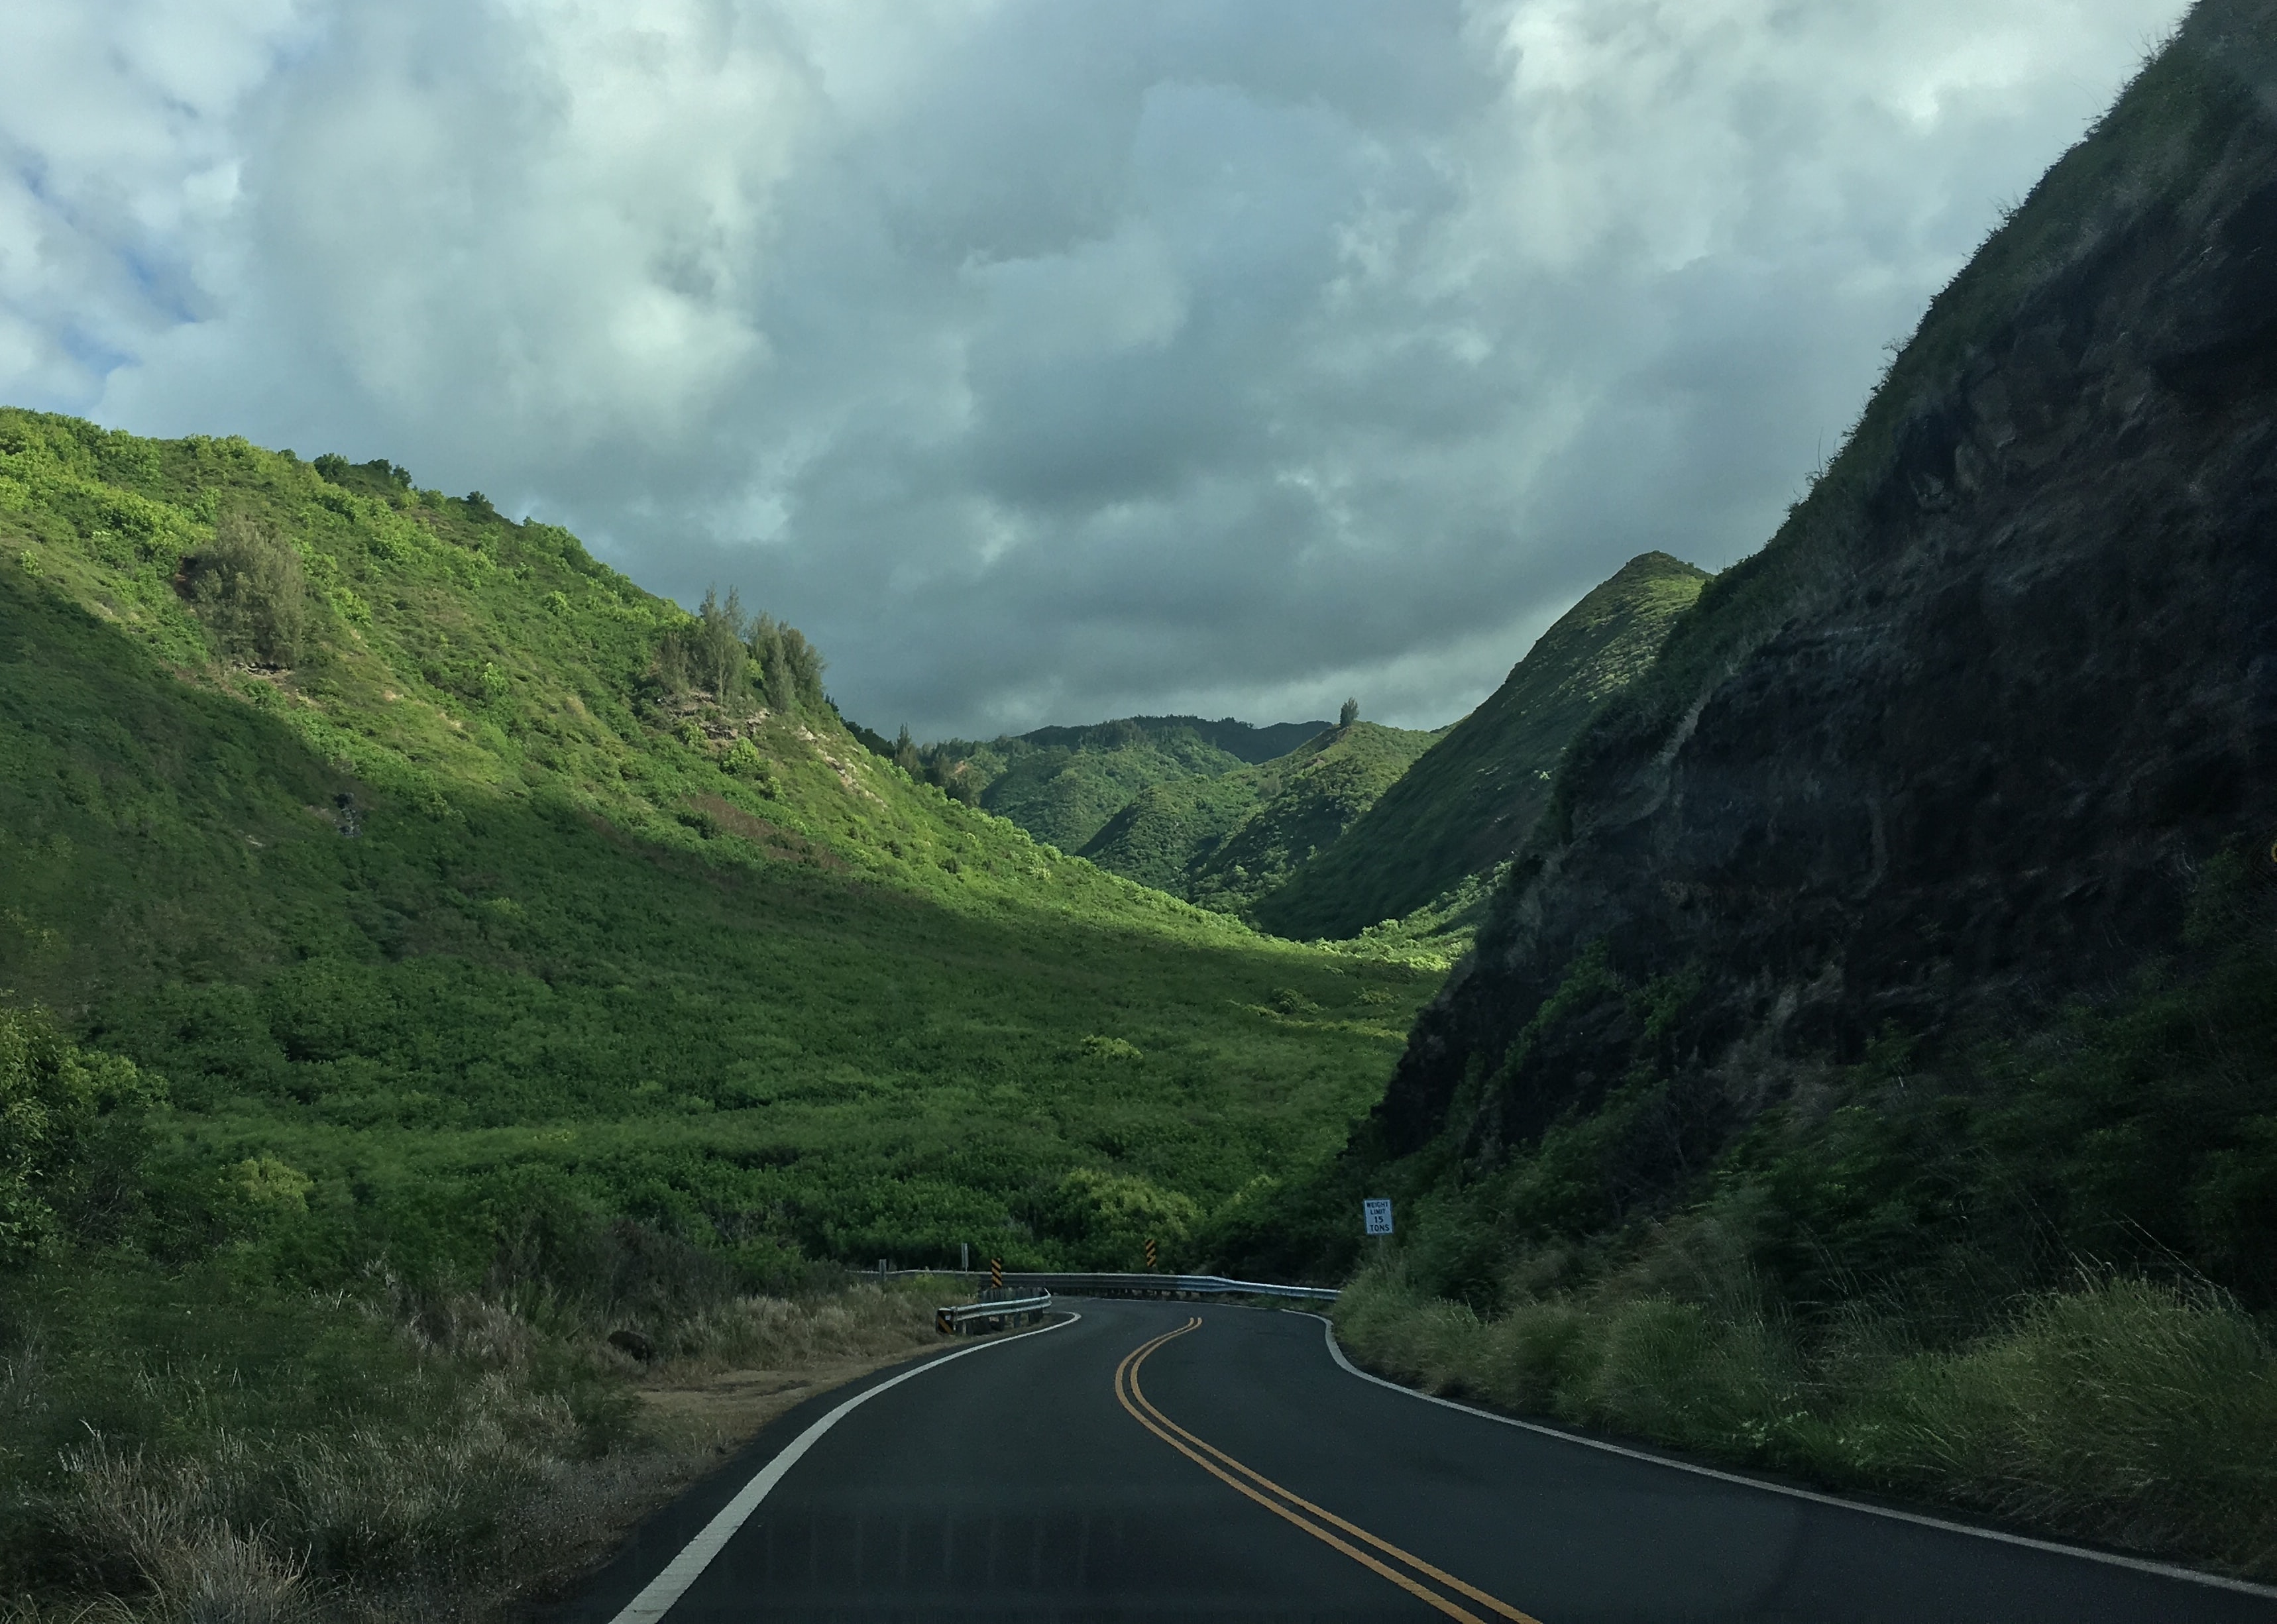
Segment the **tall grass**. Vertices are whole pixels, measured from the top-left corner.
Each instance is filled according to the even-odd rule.
[[[1753,1307],[1744,1291],[1710,1291],[1702,1301],[1618,1283],[1573,1296],[1518,1297],[1491,1317],[1424,1294],[1397,1257],[1364,1269],[1335,1308],[1339,1339],[1364,1364],[1430,1392],[1856,1487],[1937,1501],[2023,1527],[2277,1578],[2277,1352],[2264,1328],[2221,1293],[2116,1275],[2084,1278],[2070,1288],[2025,1296],[1991,1329],[1953,1349],[1908,1352],[1906,1324],[1856,1311],[1832,1331],[1808,1336]]]
[[[17,1282],[0,1301],[0,1592],[22,1597],[6,1624],[84,1616],[164,1624],[277,1624],[302,1619],[445,1620],[485,1618],[584,1567],[635,1517],[716,1459],[715,1444],[644,1417],[634,1392],[639,1374],[680,1382],[727,1367],[801,1370],[915,1350],[934,1340],[926,1302],[863,1283],[799,1301],[725,1294],[645,1324],[653,1359],[644,1366],[604,1339],[625,1317],[620,1306],[524,1286],[423,1294],[384,1279],[362,1294],[246,1302],[201,1281],[99,1273],[72,1281],[54,1274]]]

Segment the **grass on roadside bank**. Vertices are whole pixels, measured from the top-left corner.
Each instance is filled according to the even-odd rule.
[[[495,1279],[478,1290],[419,1293],[381,1277],[354,1294],[252,1290],[212,1273],[170,1278],[129,1268],[54,1265],[9,1279],[0,1294],[0,1591],[5,1624],[70,1619],[256,1624],[332,1618],[369,1620],[480,1619],[575,1575],[641,1514],[711,1466],[731,1439],[640,1401],[643,1387],[728,1370],[837,1370],[933,1345],[932,1303],[921,1292],[846,1282],[788,1299],[670,1282],[640,1301]],[[607,1342],[610,1331],[638,1324],[654,1349],[645,1367]]]
[[[1902,1319],[1857,1310],[1828,1334],[1809,1339],[1752,1306],[1744,1282],[1697,1301],[1658,1290],[1629,1296],[1614,1282],[1588,1294],[1512,1300],[1490,1317],[1418,1290],[1397,1256],[1364,1268],[1333,1309],[1339,1339],[1359,1363],[1430,1392],[1807,1477],[1824,1484],[1938,1503],[2045,1533],[2207,1563],[2260,1579],[2277,1578],[2277,1353],[2265,1327],[2221,1293],[2113,1274],[2021,1299],[1999,1325],[1950,1350],[1912,1347]]]

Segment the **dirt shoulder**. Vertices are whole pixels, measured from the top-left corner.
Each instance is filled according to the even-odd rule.
[[[644,1408],[659,1432],[677,1441],[733,1449],[747,1441],[766,1424],[811,1396],[835,1388],[949,1342],[949,1338],[937,1338],[887,1353],[820,1361],[788,1367],[742,1368],[690,1373],[667,1370],[642,1380],[636,1388]]]

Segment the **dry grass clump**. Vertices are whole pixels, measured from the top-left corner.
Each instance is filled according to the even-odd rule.
[[[323,1619],[430,1620],[485,1618],[586,1566],[635,1518],[716,1459],[712,1450],[645,1423],[630,1379],[644,1368],[604,1340],[616,1315],[542,1293],[416,1292],[382,1277],[363,1297],[304,1300],[292,1323],[310,1346],[277,1357],[275,1332],[247,1333],[278,1366],[256,1372],[241,1346],[196,1355],[139,1340],[118,1346],[98,1374],[85,1357],[55,1357],[43,1329],[19,1324],[0,1370],[0,1588],[23,1591],[0,1624],[44,1624],[65,1619],[142,1624],[285,1624]],[[645,1370],[677,1377],[733,1366],[796,1370],[908,1351],[933,1339],[928,1304],[918,1295],[865,1285],[807,1300],[733,1296],[644,1326],[658,1355]],[[103,1409],[90,1385],[128,1400]],[[185,1318],[226,1311],[204,1302]]]
[[[112,1615],[197,1624],[289,1624],[320,1614],[316,1597],[304,1583],[308,1562],[262,1527],[233,1527],[226,1514],[227,1481],[246,1453],[237,1439],[226,1439],[213,1458],[157,1468],[141,1455],[123,1456],[98,1437],[65,1459],[76,1491],[72,1508],[94,1548],[115,1565],[130,1566],[142,1584],[142,1604],[138,1609],[104,1597]]]
[[[65,1486],[51,1517],[98,1594],[131,1599],[135,1617],[213,1624],[270,1624],[341,1611],[455,1618],[581,1556],[611,1529],[612,1490],[640,1485],[666,1465],[635,1446],[596,1460],[589,1440],[559,1398],[529,1393],[495,1375],[461,1389],[448,1404],[331,1436],[214,1432],[174,1449],[118,1446],[99,1435],[62,1454]]]
[[[1420,1293],[1396,1260],[1363,1271],[1334,1310],[1340,1339],[1366,1364],[1429,1391],[1821,1478],[1944,1501],[2044,1531],[2215,1563],[2246,1575],[2277,1576],[2277,1350],[2258,1324],[2220,1293],[2104,1276],[2022,1300],[1998,1327],[1951,1351],[1906,1352],[1902,1328],[1851,1323],[1814,1342],[1728,1295],[1702,1303],[1665,1293],[1521,1299],[1492,1317]]]
[[[793,1368],[883,1355],[930,1344],[935,1339],[931,1299],[917,1290],[885,1290],[865,1282],[826,1299],[804,1301],[762,1296],[741,1297],[697,1312],[675,1326],[659,1351],[674,1365],[699,1370],[735,1367]]]

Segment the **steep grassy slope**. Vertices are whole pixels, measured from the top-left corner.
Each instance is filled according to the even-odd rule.
[[[212,1165],[268,1155],[313,1178],[303,1251],[320,1273],[384,1251],[400,1265],[479,1269],[516,1213],[556,1200],[629,1215],[764,1265],[789,1253],[939,1257],[966,1239],[1019,1258],[1122,1262],[1141,1228],[1169,1243],[1258,1173],[1321,1156],[1367,1100],[1423,982],[1409,970],[1295,951],[1038,846],[1009,823],[955,803],[861,748],[819,699],[773,704],[744,677],[718,693],[664,681],[659,651],[700,649],[704,626],[590,560],[567,533],[411,488],[391,472],[313,467],[234,441],[148,442],[58,418],[0,412],[0,985],[164,1075],[179,1106],[168,1133]],[[217,658],[210,572],[217,524],[282,536],[304,578],[308,636],[289,669]]]
[[[1514,854],[1548,801],[1551,778],[1566,746],[1597,705],[1646,669],[1679,616],[1697,596],[1706,573],[1663,552],[1636,558],[1587,596],[1543,634],[1492,695],[1442,736],[1347,831],[1256,901],[1250,915],[1263,928],[1292,938],[1351,937],[1373,923],[1407,915],[1470,877],[1485,873]]]
[[[1435,737],[1362,723],[1337,729],[1325,723],[1253,727],[1230,719],[1212,723],[1188,717],[1132,717],[1082,729],[1050,728],[985,745],[946,740],[914,755],[921,775],[1015,822],[1040,840],[1074,850],[1102,869],[1222,913],[1237,914],[1314,852],[1336,839]]]

